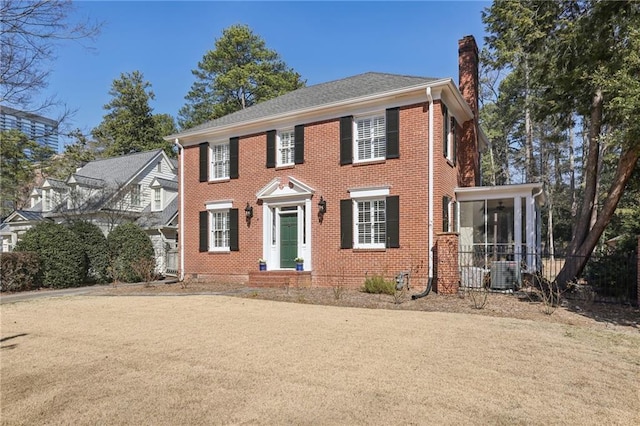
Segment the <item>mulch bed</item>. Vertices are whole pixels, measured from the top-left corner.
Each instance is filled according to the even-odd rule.
[[[122,285],[97,289],[93,294],[106,295],[182,295],[201,294],[222,295],[294,303],[374,309],[383,309],[457,313],[503,317],[550,322],[570,325],[599,326],[626,330],[633,332],[640,332],[640,309],[631,306],[597,303],[578,300],[566,300],[550,314],[543,303],[524,293],[517,292],[512,294],[490,293],[483,308],[477,309],[473,300],[469,295],[442,295],[432,292],[427,296],[416,300],[411,300],[411,295],[422,290],[412,291],[397,298],[391,295],[369,294],[356,289],[315,287],[301,288],[254,288],[236,284],[228,284],[193,282],[187,284],[155,282],[150,285]]]

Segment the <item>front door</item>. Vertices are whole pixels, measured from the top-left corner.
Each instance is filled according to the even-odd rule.
[[[297,234],[297,215],[295,214],[280,215],[280,268],[295,268],[295,259],[297,256],[298,243]]]

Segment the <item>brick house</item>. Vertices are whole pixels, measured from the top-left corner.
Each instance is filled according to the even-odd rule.
[[[450,78],[428,78],[376,73],[368,73],[303,88],[168,137],[180,147],[179,168],[179,213],[180,278],[247,283],[251,285],[272,284],[361,286],[367,275],[382,274],[388,278],[403,270],[412,269],[412,287],[424,289],[434,273],[434,248],[439,237],[444,242],[457,228],[456,189],[480,185],[480,152],[487,141],[478,126],[478,49],[474,38],[468,35],[459,41],[459,86]],[[303,272],[296,271],[296,258],[303,258]],[[259,271],[258,259],[266,260],[266,271]]]

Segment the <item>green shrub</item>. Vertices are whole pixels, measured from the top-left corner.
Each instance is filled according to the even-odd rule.
[[[138,282],[143,280],[143,278],[133,265],[141,262],[147,259],[155,259],[154,250],[151,241],[144,231],[138,225],[131,223],[126,223],[115,228],[107,237],[112,278],[117,281],[132,282]]]
[[[40,268],[42,276],[42,286],[55,288],[79,287],[84,281],[86,270],[84,255],[81,242],[77,236],[64,226],[50,222],[41,222],[26,232],[15,248],[15,252],[37,252],[40,262]]]
[[[392,280],[385,280],[383,276],[379,275],[372,275],[371,277],[367,277],[364,284],[363,291],[367,293],[378,294],[384,294],[395,295],[395,282]]]
[[[84,221],[74,221],[67,226],[80,239],[84,253],[87,270],[86,273],[86,281],[93,283],[105,283],[111,281],[108,273],[109,259],[109,253],[106,238],[98,226],[92,223]]]
[[[15,292],[20,291],[25,291],[37,288],[40,284],[40,262],[37,253],[27,252],[14,252],[10,253],[0,253],[0,291],[4,292],[9,291]]]

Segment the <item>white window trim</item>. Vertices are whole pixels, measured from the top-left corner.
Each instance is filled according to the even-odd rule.
[[[214,213],[225,213],[229,214],[232,207],[232,201],[228,200],[222,201],[216,201],[205,203],[205,207],[208,212],[208,242],[207,246],[209,252],[230,252],[230,245],[223,247],[214,247],[214,240],[213,236],[214,232]],[[227,225],[229,227],[230,219],[228,216]],[[227,229],[228,233],[231,229]]]
[[[295,134],[294,129],[285,129],[277,131],[276,146],[276,166],[279,167],[291,166],[295,164]],[[290,148],[290,162],[282,163],[282,152],[281,154],[282,146],[282,140],[281,135],[284,133],[290,133],[292,136],[292,144]]]
[[[230,179],[230,144],[228,140],[226,141],[222,141],[211,143],[209,145],[209,156],[210,160],[209,165],[209,181],[221,181]],[[227,145],[227,159],[226,174],[225,176],[215,177],[214,159],[214,147],[223,145]]]
[[[373,162],[387,159],[386,158],[386,111],[382,110],[356,116],[353,117],[352,125],[353,129],[352,146],[352,153],[353,163],[362,163]],[[358,151],[358,128],[357,123],[359,120],[380,118],[384,119],[385,147],[385,155],[375,157],[360,159]]]
[[[353,205],[352,211],[353,213],[352,219],[353,229],[353,245],[354,249],[386,249],[386,242],[380,243],[367,243],[363,244],[359,242],[358,217],[359,210],[357,202],[370,201],[370,202],[377,201],[386,201],[386,197],[390,195],[390,187],[386,186],[381,187],[357,188],[348,189]],[[387,218],[385,214],[385,224]]]

